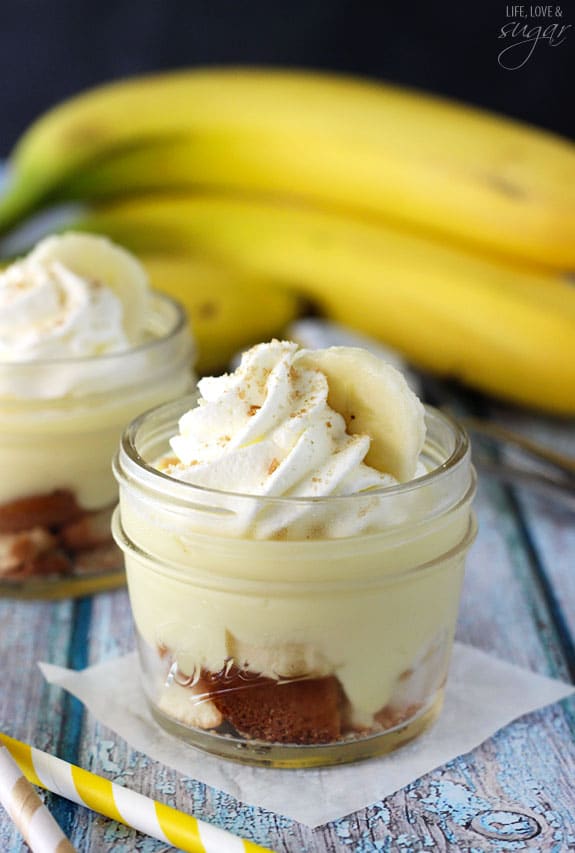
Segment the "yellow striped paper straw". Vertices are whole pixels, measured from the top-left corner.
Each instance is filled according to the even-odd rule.
[[[8,749],[0,744],[0,801],[19,830],[33,853],[75,853],[75,849],[68,840],[62,830],[27,779],[22,775],[22,771],[11,755]]]
[[[239,838],[228,832],[110,781],[49,754],[0,733],[0,742],[6,746],[13,758],[29,781],[38,786],[42,787],[157,839],[191,853],[241,853],[274,852],[250,841]]]

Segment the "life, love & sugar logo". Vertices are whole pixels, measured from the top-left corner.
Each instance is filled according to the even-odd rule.
[[[537,4],[525,5],[514,5],[510,4],[505,7],[506,22],[501,26],[498,38],[507,42],[498,53],[498,64],[506,70],[514,71],[523,68],[533,56],[536,50],[543,45],[553,49],[564,43],[572,25],[564,22],[562,6],[556,4],[544,5]]]

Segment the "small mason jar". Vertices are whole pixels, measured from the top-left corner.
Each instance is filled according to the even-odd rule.
[[[117,487],[110,465],[124,426],[140,412],[190,392],[193,385],[191,337],[182,307],[166,295],[153,293],[146,323],[144,343],[121,352],[90,357],[0,363],[0,569],[0,594],[18,597],[54,597],[83,594],[125,582],[122,554],[112,539],[110,527],[111,513],[117,501]]]
[[[177,419],[196,402],[195,398],[165,405],[136,419],[125,431],[113,468],[120,485],[120,504],[113,517],[113,533],[125,556],[129,593],[136,628],[143,685],[152,713],[162,726],[185,741],[217,755],[249,763],[279,767],[301,767],[346,762],[382,754],[422,733],[440,713],[453,640],[466,553],[474,538],[477,526],[470,506],[476,485],[467,435],[454,420],[432,408],[426,408],[427,437],[421,460],[428,473],[409,482],[362,494],[321,498],[271,498],[210,490],[167,477],[155,464],[169,451],[168,439],[177,432]],[[369,514],[373,522],[366,533],[347,535],[348,520]]]

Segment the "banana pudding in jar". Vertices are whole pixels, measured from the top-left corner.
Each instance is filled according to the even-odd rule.
[[[113,520],[114,536],[124,552],[144,687],[152,712],[162,725],[192,744],[219,755],[253,763],[291,767],[346,762],[383,753],[416,736],[432,723],[440,711],[454,634],[465,557],[476,531],[471,505],[475,484],[467,437],[457,423],[434,409],[423,406],[398,371],[361,349],[339,347],[309,352],[290,342],[273,341],[248,350],[234,374],[200,380],[196,396],[166,405],[135,419],[124,434],[113,468],[120,485],[120,503]]]
[[[189,392],[192,386],[191,341],[183,311],[175,302],[151,289],[145,271],[136,258],[104,238],[70,233],[45,239],[27,256],[0,273],[0,533],[0,591],[11,596],[78,594],[123,582],[123,561],[110,533],[111,512],[117,500],[117,487],[110,464],[123,428],[137,413]]]

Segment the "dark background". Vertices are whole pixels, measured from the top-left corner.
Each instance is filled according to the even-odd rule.
[[[0,0],[0,157],[7,154],[20,133],[44,110],[66,97],[101,82],[145,71],[210,64],[262,64],[342,70],[401,83],[468,101],[575,138],[575,25],[567,33],[566,41],[553,49],[540,41],[528,62],[516,71],[505,70],[497,63],[498,52],[511,41],[497,39],[502,25],[516,18],[506,16],[511,4],[489,0],[399,3],[337,0],[157,0]],[[568,0],[561,5],[563,16],[550,22],[575,23],[575,2]],[[520,22],[532,27],[542,22],[525,18]],[[530,1],[523,5],[528,15]]]

